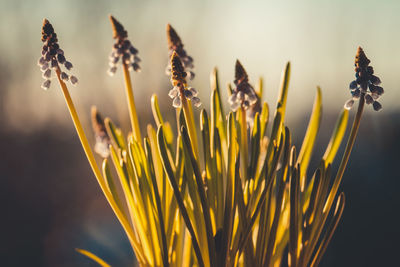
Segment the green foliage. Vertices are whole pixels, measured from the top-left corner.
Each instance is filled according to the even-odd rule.
[[[291,132],[285,124],[287,99],[291,66],[287,63],[282,73],[282,79],[272,123],[268,124],[270,115],[269,105],[262,98],[263,86],[261,78],[257,90],[261,110],[255,114],[253,123],[247,124],[245,109],[226,113],[223,108],[217,68],[211,73],[211,107],[209,113],[204,109],[198,114],[192,110],[192,101],[181,96],[182,104],[177,109],[177,120],[178,130],[175,134],[169,123],[163,118],[156,95],[152,95],[151,104],[155,125],[149,123],[143,139],[138,124],[131,80],[127,65],[123,63],[124,73],[132,130],[127,139],[108,117],[102,122],[109,140],[110,158],[103,159],[102,171],[98,168],[65,83],[59,78],[66,101],[84,149],[101,188],[109,203],[126,232],[139,264],[145,266],[280,266],[286,256],[289,260],[289,266],[294,267],[318,265],[342,215],[344,204],[344,193],[336,194],[354,142],[365,100],[362,95],[357,114],[338,173],[332,180],[332,165],[347,128],[348,111],[344,110],[340,114],[329,143],[319,165],[314,171],[310,171],[310,163],[322,116],[322,92],[318,87],[306,134],[298,154],[292,142]],[[105,267],[109,265],[88,251],[77,250]],[[196,115],[201,116],[198,129],[193,121]],[[228,85],[228,93],[232,95],[232,88]],[[331,210],[334,202],[337,208]],[[114,169],[110,168],[110,159]]]

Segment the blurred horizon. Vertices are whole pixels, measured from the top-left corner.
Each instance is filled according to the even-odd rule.
[[[255,85],[259,77],[263,77],[265,86],[264,96],[269,103],[275,103],[279,86],[281,72],[287,61],[291,62],[292,68],[288,102],[288,117],[293,118],[310,112],[317,85],[322,87],[324,111],[339,112],[349,96],[348,85],[354,78],[354,57],[358,45],[363,47],[384,87],[385,95],[380,99],[384,110],[393,111],[400,110],[396,100],[400,97],[395,71],[400,68],[400,53],[395,53],[400,45],[400,36],[393,34],[400,25],[396,10],[400,10],[400,1],[338,1],[279,1],[199,1],[123,1],[87,0],[53,1],[47,0],[31,1],[13,0],[0,0],[0,34],[5,37],[0,42],[1,92],[1,111],[8,126],[18,131],[32,132],[54,122],[63,127],[70,125],[63,99],[55,79],[49,91],[45,92],[40,87],[42,82],[40,70],[36,65],[41,49],[40,33],[43,18],[48,18],[53,25],[68,59],[75,65],[72,71],[79,79],[78,87],[69,87],[81,116],[88,116],[91,104],[97,105],[102,113],[124,119],[126,112],[122,77],[120,69],[113,78],[106,74],[112,39],[108,15],[113,14],[127,29],[131,41],[139,50],[139,55],[142,59],[142,73],[132,75],[135,96],[139,112],[150,115],[149,102],[152,93],[157,93],[162,100],[170,88],[169,78],[164,74],[167,58],[165,27],[168,22],[177,30],[188,52],[194,59],[196,78],[189,84],[198,89],[203,103],[208,107],[209,97],[209,74],[216,65],[219,69],[223,95],[227,96],[225,83],[233,81],[234,60],[240,59],[249,74],[251,83]],[[166,100],[163,108],[171,108]]]

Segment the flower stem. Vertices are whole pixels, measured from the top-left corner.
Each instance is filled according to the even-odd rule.
[[[128,68],[128,67],[124,62],[123,64],[123,68],[125,83],[126,92],[128,101],[128,105],[130,118],[134,140],[138,142],[139,143],[141,143],[141,134],[137,115],[134,98],[131,80],[130,75]]]
[[[247,132],[247,128],[246,111],[242,105],[241,110],[241,154],[240,152],[242,171],[242,179],[243,185],[246,180],[247,182],[248,156],[248,149]]]
[[[89,162],[97,180],[105,196],[114,212],[119,220],[127,235],[131,244],[135,251],[141,251],[136,249],[140,246],[135,239],[134,235],[135,236],[129,223],[118,206],[107,187],[105,181],[97,164],[90,146],[80,121],[76,110],[66,85],[60,76],[61,72],[58,68],[56,74],[61,88],[68,108],[75,127],[83,148],[87,158]],[[144,260],[140,256],[142,255],[136,255],[139,256],[139,260]]]
[[[195,130],[195,125],[193,119],[194,119],[192,113],[190,112],[190,108],[187,100],[183,92],[183,87],[180,87],[180,96],[182,103],[182,107],[187,125],[188,130],[188,134],[190,138],[192,147],[193,149],[195,158],[198,159],[199,157],[198,147],[196,131]]]
[[[359,102],[358,109],[355,117],[353,123],[349,138],[346,146],[345,151],[343,156],[336,176],[331,190],[326,203],[324,207],[323,212],[329,212],[337,192],[344,173],[346,167],[353,147],[355,142],[359,127],[364,106],[365,102],[365,94],[363,93],[360,97]]]

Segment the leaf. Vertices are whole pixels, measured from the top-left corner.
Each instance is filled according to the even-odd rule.
[[[333,132],[331,137],[327,148],[323,157],[323,161],[324,160],[326,165],[331,164],[333,161],[339,148],[344,136],[347,126],[349,114],[348,110],[344,109],[343,109],[337,121]]]
[[[161,202],[159,192],[155,175],[155,171],[153,165],[149,164],[151,180],[152,182],[154,197],[156,204],[158,217],[157,218],[160,225],[159,226],[158,231],[161,237],[161,243],[160,247],[161,247],[162,256],[164,267],[168,267],[169,266],[168,255],[168,248],[166,238],[165,228],[162,210],[161,206]],[[152,151],[149,139],[145,137],[145,149],[147,157],[149,163],[152,163],[153,161],[152,155]]]
[[[216,259],[215,250],[215,246],[213,236],[214,236],[212,228],[210,213],[210,208],[206,196],[205,190],[200,171],[199,166],[196,160],[193,150],[192,151],[188,133],[185,127],[182,127],[181,130],[182,137],[184,150],[188,156],[190,160],[193,169],[201,204],[202,209],[203,213],[206,231],[209,251],[210,263],[211,266],[215,266]]]
[[[302,191],[304,190],[305,176],[311,157],[316,138],[318,133],[321,119],[322,111],[322,102],[321,89],[317,86],[317,94],[314,103],[312,112],[307,129],[303,142],[302,146],[299,153],[297,162],[300,164],[300,186]]]
[[[289,248],[290,266],[297,266],[298,241],[299,233],[299,216],[301,211],[299,197],[300,199],[300,178],[297,169],[295,169],[293,175],[291,176],[290,183],[289,195],[290,199],[290,210],[289,233]]]
[[[257,85],[256,92],[261,102],[263,95],[263,90],[264,88],[263,83],[264,85],[263,78],[261,77],[259,77],[258,83]]]
[[[184,204],[182,195],[181,194],[172,169],[168,157],[165,144],[165,139],[163,131],[163,127],[161,124],[158,129],[157,136],[158,146],[164,168],[169,180],[170,184],[173,189],[174,193],[176,199],[182,216],[185,222],[187,228],[191,236],[193,248],[196,255],[197,260],[200,267],[204,267],[204,262],[201,253],[198,241],[195,234],[193,227],[188,215],[188,212]]]
[[[287,96],[289,83],[291,66],[290,62],[287,62],[287,63],[282,73],[280,88],[277,104],[277,109],[281,108],[282,114],[282,121],[284,121],[285,109],[286,111]]]
[[[264,137],[267,127],[269,119],[269,107],[267,103],[265,102],[264,101],[262,108],[262,110],[260,116],[260,132],[261,130],[260,136],[263,137]]]
[[[158,98],[156,94],[153,94],[151,98],[151,105],[153,116],[157,126],[158,127],[159,125],[164,123],[159,107],[158,100]]]
[[[343,192],[339,195],[339,196],[336,203],[336,206],[334,214],[330,224],[327,229],[325,234],[322,239],[317,251],[312,262],[310,266],[313,267],[318,266],[322,257],[322,256],[325,252],[330,241],[335,231],[343,213],[345,202],[345,196]]]
[[[267,254],[264,256],[267,262],[271,263],[274,248],[276,244],[277,230],[278,230],[280,215],[281,217],[281,209],[284,196],[285,188],[285,184],[286,186],[285,180],[287,173],[287,167],[289,158],[291,141],[289,129],[285,127],[285,131],[282,140],[284,142],[283,155],[282,170],[278,174],[276,182],[277,189],[275,210],[272,223],[271,230],[268,237],[267,250]]]
[[[111,119],[107,117],[104,121],[106,128],[108,134],[110,138],[112,143],[115,147],[120,149],[122,150],[126,150],[126,145],[124,137],[122,135],[121,131],[117,129],[113,123],[112,123]]]
[[[77,248],[75,250],[81,254],[91,259],[100,265],[100,266],[105,267],[111,267],[111,265],[110,265],[100,258],[94,254],[86,250]]]
[[[249,177],[254,179],[257,169],[260,152],[261,131],[260,128],[260,117],[259,113],[256,113],[254,120],[254,125],[252,131],[251,142],[251,146],[250,165],[248,170],[249,174]]]
[[[109,167],[108,160],[104,158],[102,166],[103,174],[103,176],[107,179],[105,179],[109,190],[111,193],[116,203],[121,211],[124,215],[126,218],[126,214],[123,211],[120,199],[119,199],[117,190],[116,189],[114,181]]]
[[[228,144],[228,156],[227,175],[227,179],[226,186],[224,215],[223,224],[222,243],[224,247],[220,249],[222,252],[220,257],[221,261],[220,266],[225,266],[229,252],[229,244],[230,244],[233,225],[233,219],[235,210],[234,195],[234,183],[236,171],[239,167],[239,160],[237,157],[237,136],[235,123],[234,116],[232,112],[229,113],[227,128]]]

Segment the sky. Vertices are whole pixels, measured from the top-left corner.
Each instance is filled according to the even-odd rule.
[[[317,85],[322,87],[324,111],[338,113],[349,96],[348,85],[354,78],[354,56],[358,45],[362,46],[370,59],[377,75],[381,78],[385,93],[381,99],[384,110],[399,110],[398,71],[400,67],[400,36],[396,33],[400,27],[400,1],[214,1],[177,0],[165,1],[142,1],[74,0],[62,1],[40,0],[36,1],[0,0],[0,102],[0,110],[9,127],[22,131],[31,131],[52,123],[70,127],[68,115],[61,93],[55,80],[49,91],[43,91],[40,87],[42,80],[40,71],[36,64],[41,50],[40,32],[43,18],[49,19],[58,35],[60,45],[74,66],[73,72],[79,79],[79,86],[69,88],[80,114],[86,122],[92,103],[105,113],[120,118],[127,117],[121,71],[114,77],[107,76],[106,71],[112,43],[111,28],[107,16],[112,13],[127,29],[131,41],[139,50],[139,55],[142,59],[142,73],[133,75],[134,93],[140,114],[150,114],[150,95],[155,92],[163,100],[170,88],[169,78],[164,74],[167,58],[165,27],[168,22],[177,30],[189,55],[194,58],[196,77],[190,85],[199,90],[205,108],[209,107],[209,73],[216,65],[220,72],[222,86],[233,81],[234,62],[239,59],[247,70],[253,85],[261,75],[265,81],[264,99],[273,107],[277,96],[281,72],[287,61],[291,62],[292,70],[288,100],[288,117],[294,119],[298,115],[310,112]],[[162,102],[166,109],[170,108],[169,98]]]

